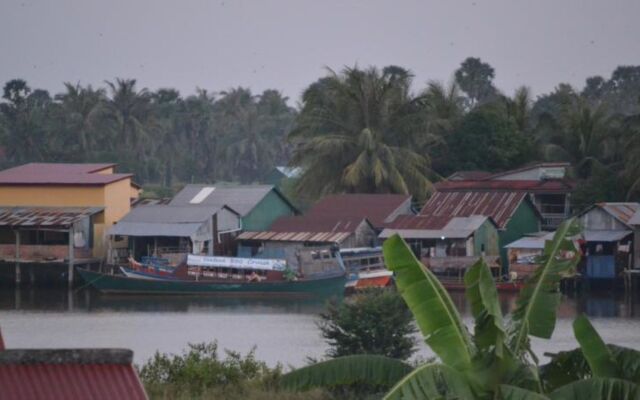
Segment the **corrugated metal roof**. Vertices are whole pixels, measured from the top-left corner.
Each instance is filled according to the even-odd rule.
[[[69,226],[90,216],[103,211],[103,207],[0,207],[0,226],[20,226],[39,227],[55,226],[64,227]]]
[[[132,351],[122,349],[81,349],[37,350],[13,349],[0,352],[0,397],[4,399],[26,400],[37,399],[50,399],[54,400],[81,399],[108,400],[112,399],[135,400],[147,399],[147,396],[136,372],[132,365]]]
[[[589,242],[616,242],[632,234],[632,231],[608,230],[585,230],[583,234],[584,239]]]
[[[365,218],[369,220],[374,227],[381,228],[385,225],[385,221],[397,210],[406,203],[411,201],[411,196],[402,194],[338,194],[325,196],[312,207],[306,214],[306,216],[326,217],[329,216],[335,218],[349,217],[352,218],[357,217],[361,219]]]
[[[629,224],[634,225],[640,225],[640,211],[639,209],[629,221]]]
[[[216,188],[198,204],[219,207],[226,205],[238,212],[241,216],[245,216],[255,208],[270,191],[274,190],[279,193],[272,185],[245,185],[241,186],[217,185],[189,184],[176,194],[169,204],[175,206],[185,206],[190,205],[191,200],[199,194],[204,188]],[[287,202],[287,198],[281,197]]]
[[[430,224],[430,217],[422,216],[407,216],[390,224],[390,227],[383,230],[379,237],[385,239],[396,233],[404,238],[415,239],[426,239],[453,238],[466,238],[473,234],[489,217],[477,215],[466,217],[456,217],[450,218],[446,225],[440,229],[429,228]],[[441,220],[438,217],[436,225],[440,225]]]
[[[575,186],[574,182],[567,180],[491,180],[482,179],[484,180],[457,180],[437,182],[434,186],[438,192],[448,191],[515,191],[531,193],[567,193],[572,191]]]
[[[220,210],[221,207],[185,206],[159,205],[152,205],[150,206],[143,206],[134,208],[126,215],[122,218],[120,222],[143,223],[188,223],[205,222]]]
[[[236,240],[276,241],[295,242],[339,243],[340,243],[349,237],[353,233],[347,232],[274,232],[270,231],[254,232],[248,231],[240,234]]]
[[[269,230],[275,232],[347,232],[351,233],[355,232],[362,223],[369,223],[362,217],[341,217],[327,216],[305,215],[303,216],[280,217],[270,226]]]
[[[455,191],[451,192],[436,192],[423,207],[420,215],[426,217],[423,223],[423,229],[443,229],[453,217],[466,217],[474,215],[479,215],[490,217],[500,229],[504,229],[513,214],[521,202],[525,201],[526,192],[516,192]]]
[[[75,164],[53,163],[31,163],[0,171],[0,185],[4,184],[9,185],[104,185],[124,179],[132,177],[132,174],[122,174],[118,173],[110,174],[100,173],[98,172],[115,166],[117,164]]]
[[[192,223],[167,223],[123,222],[121,221],[114,225],[109,230],[109,235],[134,236],[141,236],[152,237],[156,236],[161,237],[189,237],[196,233],[206,222]]]
[[[623,223],[629,225],[632,218],[636,213],[640,211],[640,203],[630,202],[608,202],[604,203],[597,203],[596,205]]]

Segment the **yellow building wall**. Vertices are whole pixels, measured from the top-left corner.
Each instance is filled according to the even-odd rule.
[[[106,256],[108,245],[108,238],[106,234],[108,229],[130,211],[130,200],[132,192],[130,179],[125,179],[103,186],[54,186],[50,185],[30,186],[15,185],[0,186],[0,206],[40,206],[63,207],[104,207],[104,213],[94,220],[94,243],[93,256],[99,258]]]

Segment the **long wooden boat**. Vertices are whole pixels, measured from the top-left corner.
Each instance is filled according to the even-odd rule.
[[[180,265],[170,272],[162,271],[130,263],[129,267],[120,267],[121,275],[111,275],[85,270],[79,270],[80,274],[87,283],[102,292],[109,293],[162,294],[246,294],[250,295],[269,294],[302,294],[307,293],[339,291],[345,280],[345,272],[342,267],[305,276],[301,273],[296,273],[288,269],[284,260],[270,259],[256,259],[189,255],[186,262]]]
[[[346,280],[343,275],[323,279],[288,281],[238,282],[227,282],[185,279],[154,279],[130,277],[119,275],[106,274],[78,268],[78,272],[87,283],[103,293],[136,294],[209,294],[213,295],[236,294],[253,295],[288,294],[309,295],[325,293],[340,293]]]

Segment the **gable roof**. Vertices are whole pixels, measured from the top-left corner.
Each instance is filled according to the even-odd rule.
[[[132,174],[113,173],[99,173],[106,169],[115,167],[116,164],[82,164],[60,163],[29,163],[23,165],[0,171],[0,184],[13,185],[78,185],[101,186],[132,177]]]
[[[306,216],[323,217],[330,216],[335,218],[357,218],[362,219],[366,218],[374,227],[379,228],[383,227],[393,213],[407,202],[411,203],[411,195],[399,194],[337,194],[325,196],[320,200],[307,212]]]
[[[640,203],[632,202],[601,202],[593,205],[579,214],[583,215],[596,207],[600,208],[622,223],[628,226],[637,223],[632,221],[636,221],[637,215],[640,211]]]
[[[274,221],[274,222],[268,230],[274,232],[340,232],[353,233],[363,222],[367,224],[373,229],[373,228],[367,219],[359,217],[332,217],[312,215],[306,215],[304,216],[287,216],[281,217]]]
[[[480,191],[452,191],[442,192],[438,191],[430,198],[421,211],[419,215],[427,217],[433,221],[428,223],[434,226],[445,227],[453,217],[467,217],[475,215],[479,215],[490,217],[495,222],[499,229],[505,229],[508,222],[516,210],[523,201],[528,201],[526,192]],[[532,209],[536,209],[532,204]]]
[[[292,209],[297,211],[284,195],[273,185],[222,185],[188,184],[180,192],[176,194],[168,204],[174,206],[185,206],[197,204],[219,207],[227,205],[244,217],[248,214],[266,197],[269,192],[273,191],[285,201]]]
[[[496,173],[490,174],[484,177],[483,180],[492,180],[497,178],[515,174],[536,169],[547,168],[568,168],[572,165],[567,162],[544,162],[540,163],[535,163],[511,170],[504,171]]]
[[[457,171],[446,178],[450,181],[457,180],[469,180],[473,181],[477,180],[481,180],[488,177],[493,174],[490,172],[478,170],[470,170],[468,171]]]

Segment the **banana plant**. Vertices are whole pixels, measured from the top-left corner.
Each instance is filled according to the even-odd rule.
[[[574,380],[569,372],[563,381],[563,385],[549,384],[539,372],[562,369],[562,365],[539,368],[537,358],[530,349],[529,337],[550,338],[555,327],[556,310],[560,300],[559,284],[561,279],[574,273],[580,254],[572,239],[580,231],[576,219],[570,219],[561,225],[550,242],[546,244],[537,269],[520,293],[515,311],[507,319],[501,314],[496,287],[489,268],[482,258],[468,269],[464,277],[466,294],[475,323],[473,335],[467,329],[447,292],[432,272],[423,266],[403,239],[396,235],[385,241],[383,248],[387,267],[395,273],[397,287],[413,314],[426,343],[438,357],[440,362],[421,365],[398,380],[386,394],[385,399],[393,400],[436,399],[501,399],[516,400],[600,398],[596,397],[579,397],[591,393],[604,394],[606,398],[636,399],[636,382],[630,381],[621,374],[620,362],[609,351],[586,318],[581,317],[576,320],[574,328],[584,359],[581,363],[590,369]],[[359,355],[357,361],[345,357],[318,363],[282,376],[282,384],[286,389],[301,390],[316,386],[329,387],[347,383],[352,384],[362,383],[381,384],[380,376],[390,377],[399,375],[402,367],[385,361],[386,374],[378,374],[375,382],[367,379],[373,375],[366,373],[380,367],[383,362],[379,356]]]

